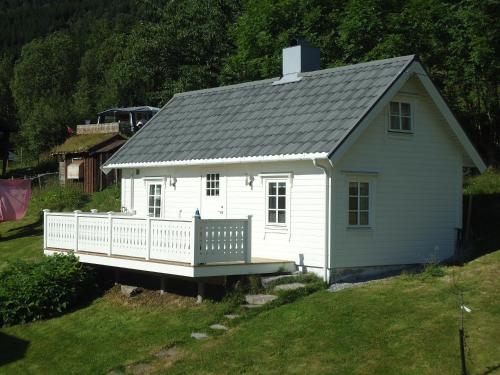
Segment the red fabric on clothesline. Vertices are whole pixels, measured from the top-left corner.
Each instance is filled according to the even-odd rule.
[[[27,211],[31,195],[31,180],[0,179],[0,222],[5,221],[18,220],[23,218]]]

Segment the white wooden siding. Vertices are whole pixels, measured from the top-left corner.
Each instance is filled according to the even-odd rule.
[[[418,263],[447,258],[453,254],[457,227],[461,227],[461,198],[463,151],[439,113],[416,79],[410,79],[394,100],[409,100],[414,103],[414,134],[388,133],[388,111],[380,114],[374,122],[335,167],[334,179],[332,263],[334,267],[350,267]],[[369,171],[378,173],[369,177],[374,183],[374,190],[371,204],[373,221],[371,228],[347,228],[347,192],[349,176],[345,171]]]
[[[325,177],[321,170],[314,167],[312,161],[302,161],[300,162],[283,162],[233,165],[210,167],[142,168],[139,175],[134,175],[134,208],[138,215],[146,215],[146,199],[145,180],[152,177],[172,176],[177,178],[175,187],[170,185],[170,178],[166,179],[163,191],[164,209],[161,217],[176,219],[189,219],[194,215],[196,208],[200,210],[202,218],[211,216],[205,209],[202,198],[205,193],[204,178],[206,174],[215,171],[221,171],[221,195],[224,202],[224,217],[229,219],[245,217],[252,214],[252,257],[257,257],[295,261],[309,267],[320,268],[324,266],[325,206]],[[267,232],[265,228],[265,190],[264,181],[259,174],[272,173],[291,173],[293,177],[289,186],[290,201],[289,230],[282,233]],[[247,174],[254,177],[253,188],[245,183]],[[130,195],[127,178],[121,180],[128,187],[123,190]],[[130,199],[122,198],[122,202],[130,203]]]

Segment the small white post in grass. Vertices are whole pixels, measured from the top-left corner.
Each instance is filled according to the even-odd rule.
[[[76,210],[72,212],[74,212],[75,222],[75,238],[74,251],[77,252],[78,252],[78,246],[79,228],[79,217],[78,215],[83,211],[79,210]]]
[[[110,212],[107,212],[108,216],[108,234],[109,232],[108,239],[109,243],[108,244],[108,256],[111,256],[112,254],[112,217],[113,212],[112,211],[108,211]]]
[[[43,218],[44,230],[43,243],[43,247],[45,251],[47,248],[47,238],[48,234],[47,221],[47,215],[50,211],[50,209],[44,209],[43,212]]]
[[[245,261],[247,263],[251,263],[251,246],[252,226],[252,215],[248,215],[247,231],[246,235],[247,237],[246,242]]]

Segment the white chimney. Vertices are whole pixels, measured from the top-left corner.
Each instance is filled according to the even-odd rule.
[[[291,47],[285,48],[283,50],[282,64],[283,76],[280,80],[273,83],[274,84],[280,84],[298,81],[302,78],[297,74],[304,72],[318,70],[320,67],[320,53],[319,48],[311,47],[306,39],[297,39],[292,40]]]

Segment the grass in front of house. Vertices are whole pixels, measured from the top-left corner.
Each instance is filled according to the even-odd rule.
[[[125,367],[131,363],[151,358],[154,354],[162,349],[187,342],[192,343],[191,332],[198,330],[207,330],[208,325],[220,321],[228,306],[223,303],[207,303],[196,305],[194,298],[181,297],[170,294],[162,296],[153,292],[147,292],[131,299],[121,295],[116,287],[103,297],[96,300],[89,306],[53,319],[4,328],[0,332],[0,362],[0,367],[4,363],[0,373],[5,374],[45,374],[50,375],[65,374],[103,374],[116,368]],[[10,341],[23,342],[27,345],[10,345]],[[4,356],[19,360],[6,362]]]
[[[464,316],[469,351],[468,364],[472,374],[486,373],[489,369],[500,366],[500,347],[497,342],[500,335],[500,250],[473,261],[462,268],[454,267],[444,268],[445,277],[433,277],[428,273],[417,275],[405,275],[334,293],[321,291],[292,303],[265,312],[250,320],[246,320],[229,334],[208,342],[197,351],[190,351],[172,366],[161,371],[170,374],[333,374],[459,374],[460,370],[458,331],[460,314],[457,290],[463,290],[465,304],[472,308],[472,313]]]

